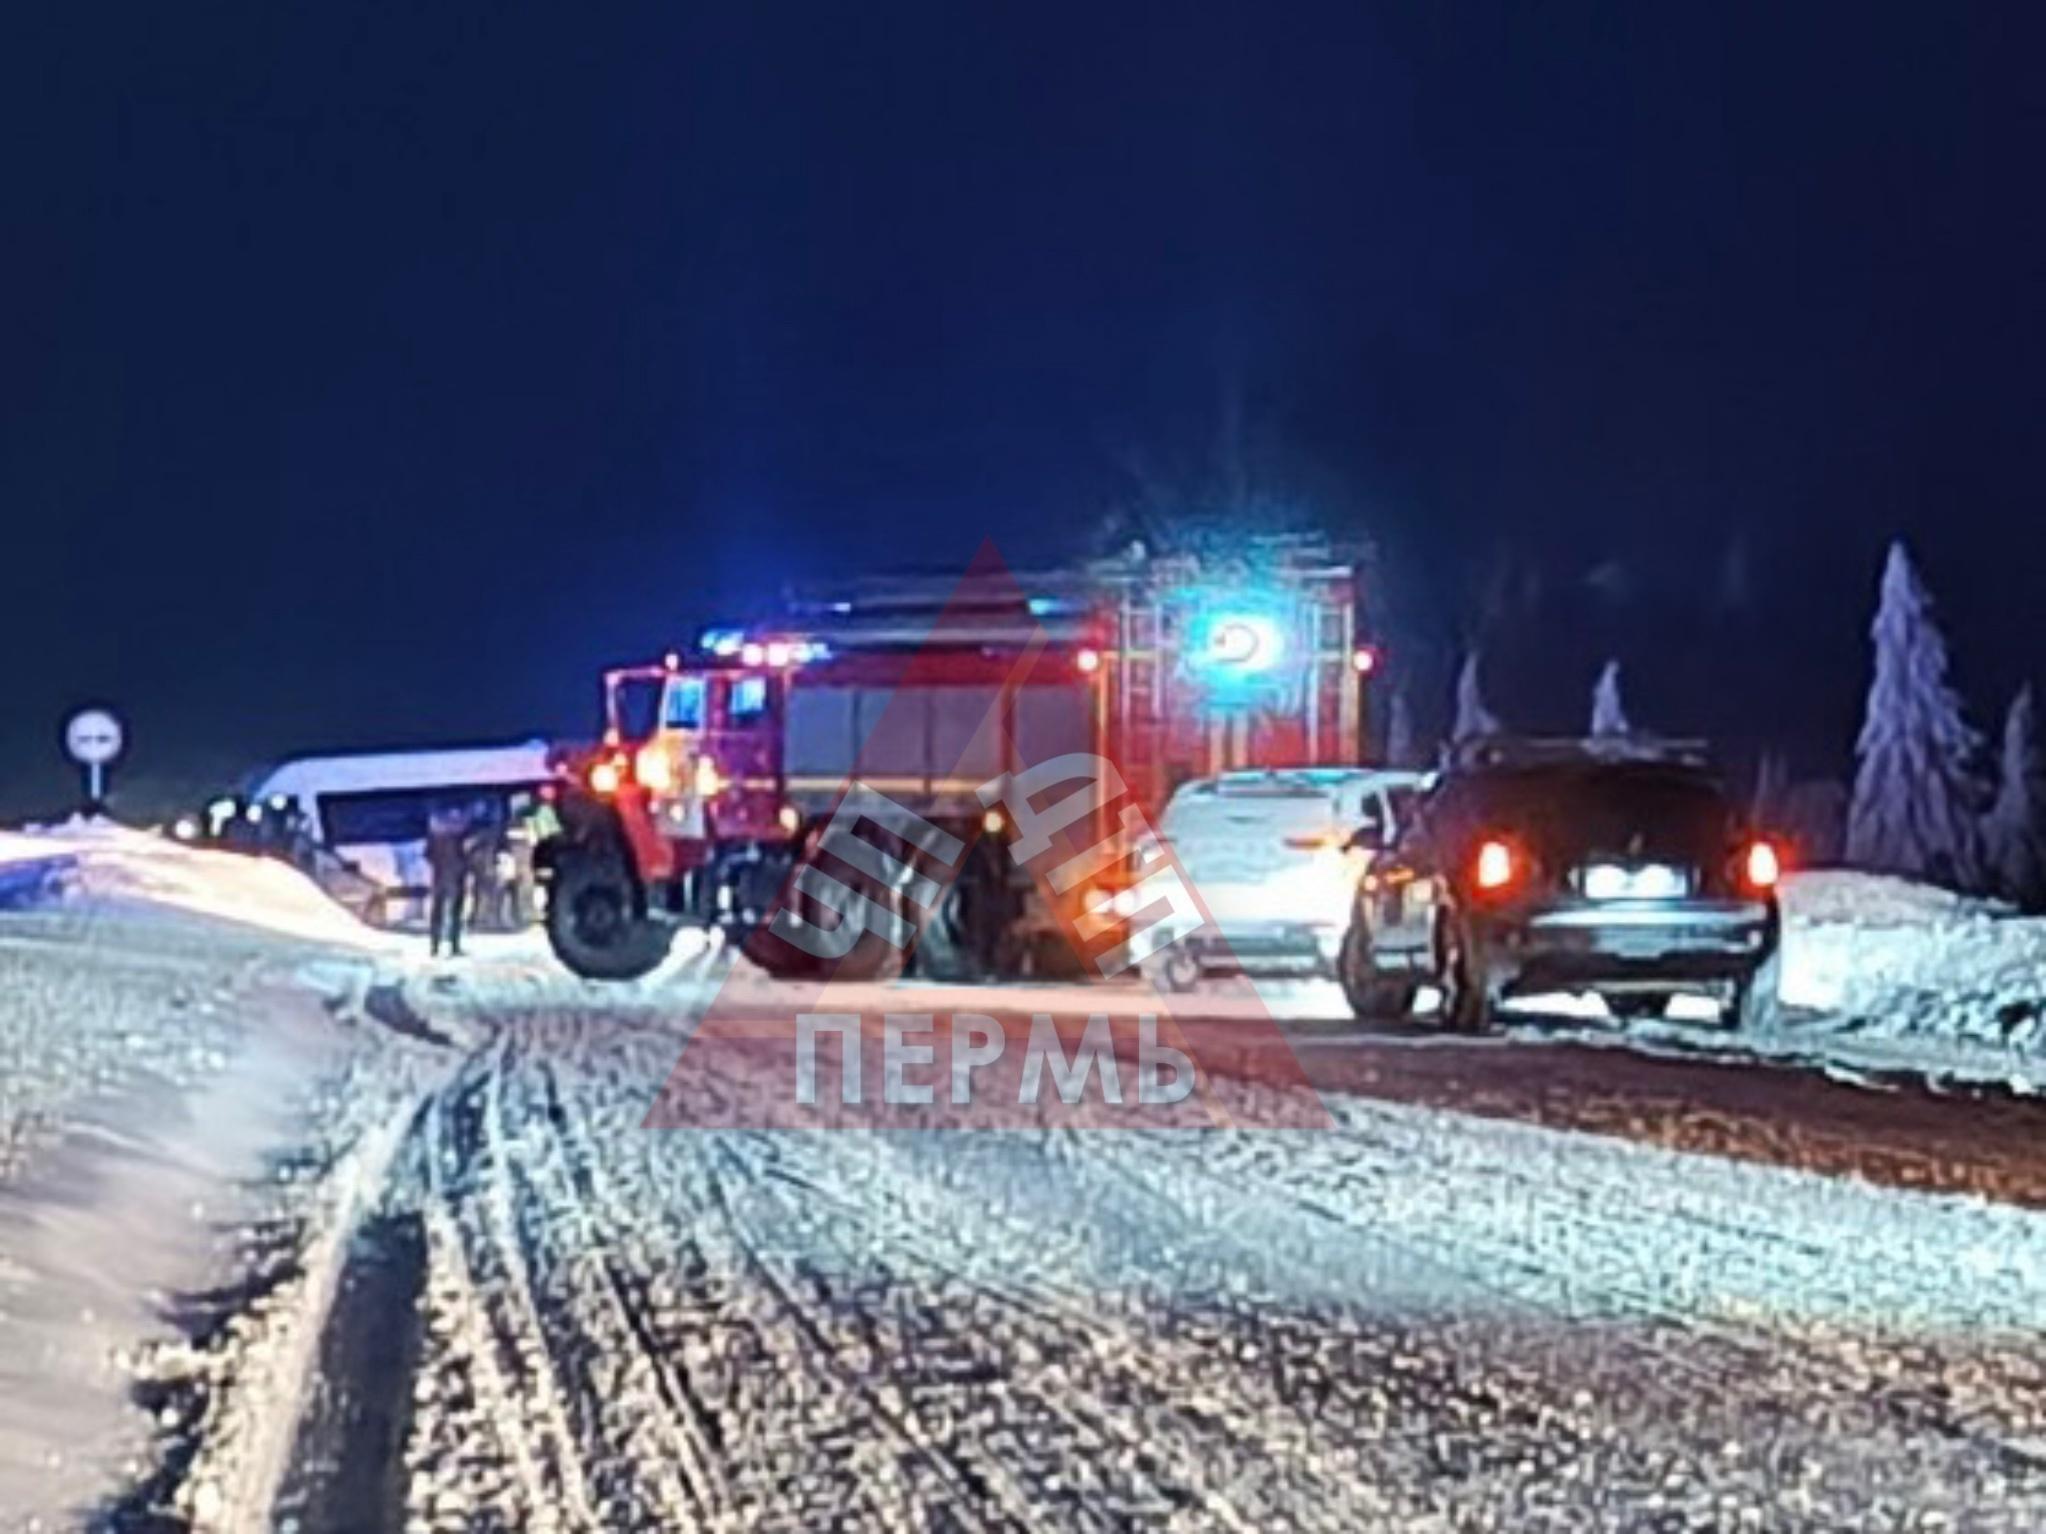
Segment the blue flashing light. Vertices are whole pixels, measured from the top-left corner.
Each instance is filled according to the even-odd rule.
[[[1178,611],[1183,615],[1179,627],[1179,663],[1182,674],[1210,711],[1226,713],[1287,705],[1286,700],[1306,677],[1301,642],[1303,616],[1296,600],[1283,590],[1262,590],[1256,581],[1245,581],[1228,586],[1190,587],[1176,593]]]
[[[1260,677],[1282,664],[1288,658],[1285,628],[1270,614],[1225,609],[1201,614],[1190,627],[1186,658],[1194,669],[1217,681],[1225,677]]]
[[[699,640],[700,650],[722,659],[739,658],[744,665],[767,666],[775,669],[829,659],[834,652],[824,641],[776,636],[748,636],[745,630],[736,628],[711,628],[703,631]]]

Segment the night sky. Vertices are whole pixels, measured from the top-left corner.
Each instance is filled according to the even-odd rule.
[[[2040,659],[2037,591],[2046,572],[2046,198],[2046,12],[2035,6],[924,5],[510,6],[10,6],[0,36],[0,502],[7,707],[0,814],[49,809],[71,792],[55,731],[68,703],[111,699],[133,723],[129,783],[194,787],[296,749],[588,731],[597,670],[769,601],[782,580],[862,566],[962,565],[987,535],[1017,564],[1085,551],[1113,512],[1211,502],[1225,482],[1385,551],[1378,604],[1394,665],[1435,713],[1462,642],[1486,642],[1493,707],[1521,724],[1576,725],[1602,656],[1619,654],[1638,719],[1793,751],[1800,772],[1843,772],[1865,678],[1865,628],[1884,542],[1907,534],[1946,616],[1961,685],[1985,724]]]

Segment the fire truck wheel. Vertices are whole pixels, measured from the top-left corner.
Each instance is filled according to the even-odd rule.
[[[876,935],[870,933],[863,936],[850,953],[836,962],[831,975],[836,980],[860,982],[893,980],[901,976],[905,967],[904,952]]]
[[[587,979],[630,980],[651,972],[667,957],[673,929],[640,913],[632,884],[622,865],[612,859],[574,855],[560,860],[548,895],[546,927],[552,949],[568,968]]]
[[[989,842],[977,842],[937,909],[922,926],[914,954],[915,973],[926,979],[955,983],[978,983],[998,978],[1003,972],[1001,950],[1014,905],[1004,884],[1005,868],[1002,858]]]
[[[815,958],[764,927],[756,930],[744,945],[745,956],[773,980],[834,980],[850,982],[883,981],[899,977],[904,967],[904,954],[876,934],[866,933],[843,958],[835,960]]]
[[[899,977],[905,962],[903,951],[875,932],[864,932],[847,954],[837,960],[815,957],[764,925],[756,929],[744,943],[745,956],[771,978],[781,980],[883,981]],[[793,913],[820,926],[835,925],[836,917],[828,923],[810,898],[799,894],[792,897]]]

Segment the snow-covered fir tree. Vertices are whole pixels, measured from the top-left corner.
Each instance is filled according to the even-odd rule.
[[[1618,660],[1608,660],[1598,677],[1593,690],[1589,733],[1594,737],[1621,736],[1631,733],[1631,727],[1623,704],[1620,687],[1620,666]]]
[[[1973,773],[1981,739],[1964,718],[1959,698],[1948,681],[1947,647],[1931,615],[1931,600],[1901,541],[1890,548],[1873,626],[1874,673],[1857,748],[1857,768],[1849,811],[1845,851],[1848,862],[1866,868],[1972,888],[1980,880],[1979,832],[1980,787]]]
[[[1459,674],[1456,688],[1455,711],[1452,739],[1459,742],[1477,737],[1501,733],[1503,724],[1486,705],[1480,686],[1478,653],[1473,651],[1467,654]]]
[[[2046,836],[2042,836],[2041,809],[2042,769],[2033,691],[2028,683],[2015,694],[2006,716],[1997,793],[1983,824],[1984,854],[1998,893],[2031,910],[2046,904]]]

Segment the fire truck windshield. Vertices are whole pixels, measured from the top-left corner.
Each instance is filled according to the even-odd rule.
[[[628,674],[611,678],[607,701],[607,723],[620,739],[630,741],[642,740],[653,734],[661,717],[661,706],[664,678],[651,675]]]

